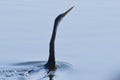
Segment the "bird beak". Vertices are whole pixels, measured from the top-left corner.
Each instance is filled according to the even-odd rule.
[[[74,7],[75,6],[72,7],[65,12],[63,13],[63,17],[64,16],[71,11]]]

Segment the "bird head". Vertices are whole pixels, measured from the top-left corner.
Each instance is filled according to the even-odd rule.
[[[72,7],[65,12],[57,16],[55,20],[56,25],[60,24],[59,23],[63,18],[65,16],[74,8],[74,6]]]

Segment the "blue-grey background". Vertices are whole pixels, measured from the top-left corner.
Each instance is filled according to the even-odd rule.
[[[120,1],[118,0],[72,0],[74,1],[62,0],[59,1],[53,0],[2,0],[0,2],[0,63],[3,64],[18,62],[29,61],[36,61],[47,60],[49,48],[49,42],[51,35],[53,27],[54,20],[57,15],[65,11],[69,8],[73,6],[75,6],[75,7],[63,20],[59,26],[57,35],[56,44],[56,59],[60,61],[64,61],[69,63],[73,65],[76,72],[70,76],[65,78],[63,77],[59,78],[65,80],[71,79],[94,80],[109,80],[113,78],[117,80],[117,76],[115,75],[120,75]]]

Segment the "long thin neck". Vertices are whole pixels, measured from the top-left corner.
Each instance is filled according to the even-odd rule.
[[[55,41],[57,29],[59,23],[64,16],[71,10],[72,10],[73,7],[72,7],[65,12],[57,16],[54,23],[54,26],[52,35],[49,46],[49,56],[48,61],[45,65],[46,68],[50,70],[56,67],[55,58]]]
[[[49,46],[49,58],[48,62],[51,61],[49,62],[55,63],[55,41],[57,29],[57,24],[55,22],[53,31],[52,35]]]
[[[55,67],[55,63],[56,65],[55,60],[55,41],[57,29],[58,23],[57,24],[55,21],[53,30],[52,35],[49,46],[49,56],[47,64],[47,67],[49,67],[49,69]]]

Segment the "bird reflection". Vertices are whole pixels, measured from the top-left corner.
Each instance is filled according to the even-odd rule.
[[[43,77],[38,80],[44,80],[42,79],[48,78],[49,80],[53,80],[53,79],[55,75],[55,71],[51,71],[48,73]]]
[[[53,80],[53,79],[55,75],[54,73],[56,72],[52,71],[48,74],[48,76],[49,80]]]
[[[50,74],[48,77],[49,77],[49,80],[53,80],[54,75]]]

